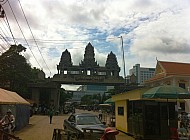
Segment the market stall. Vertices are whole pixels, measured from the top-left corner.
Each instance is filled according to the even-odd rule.
[[[15,92],[10,91],[0,88],[0,118],[2,118],[6,113],[8,109],[11,109],[12,112],[15,117],[15,122],[16,130],[19,130],[25,126],[29,123],[30,113],[30,103],[25,100],[25,99],[20,96]]]
[[[190,93],[179,87],[169,86],[158,86],[160,87],[148,88],[142,88],[112,96],[112,98],[115,102],[115,110],[116,124],[116,128],[121,131],[131,135],[133,137],[137,137],[143,139],[159,140],[168,139],[178,139],[178,105],[185,101],[184,99],[190,99]]]

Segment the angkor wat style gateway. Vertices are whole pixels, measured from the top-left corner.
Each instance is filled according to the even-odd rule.
[[[111,51],[110,54],[108,54],[106,62],[105,67],[99,65],[95,59],[94,48],[91,44],[89,42],[85,49],[84,59],[78,64],[80,65],[73,65],[70,52],[66,49],[62,54],[59,64],[60,65],[57,65],[58,74],[55,74],[52,80],[56,82],[64,84],[64,83],[69,84],[98,84],[115,85],[119,85],[124,84],[124,80],[123,77],[119,76],[120,68],[118,65],[117,59],[115,54]]]
[[[94,48],[89,42],[85,49],[84,59],[78,64],[80,65],[73,65],[70,53],[66,50],[63,52],[60,60],[59,65],[57,65],[58,74],[56,74],[51,78],[45,79],[45,73],[44,76],[44,80],[42,77],[43,80],[38,82],[32,83],[28,86],[31,88],[32,95],[32,99],[37,105],[42,104],[50,105],[50,104],[54,105],[57,110],[59,107],[60,90],[61,84],[66,84],[87,85],[93,85],[97,84],[102,85],[109,85],[113,86],[124,85],[124,78],[120,76],[119,77],[120,68],[118,65],[117,59],[115,55],[112,51],[108,54],[106,62],[105,67],[101,66],[97,63],[95,59]]]

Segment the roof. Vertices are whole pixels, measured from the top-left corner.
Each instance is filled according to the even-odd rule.
[[[190,77],[190,63],[184,63],[174,62],[170,62],[158,61],[160,64],[165,70],[166,74],[182,75],[189,75]]]
[[[155,76],[154,76],[151,78],[145,81],[145,83],[151,82],[152,81],[156,81],[167,77],[168,76],[175,76],[173,75],[182,76],[190,76],[190,63],[184,63],[174,62],[158,61],[157,63],[156,70],[158,71],[155,71]],[[159,68],[162,69],[160,72]]]
[[[15,92],[10,91],[0,88],[0,104],[25,104],[29,105],[30,103],[25,100],[25,99],[20,96]]]

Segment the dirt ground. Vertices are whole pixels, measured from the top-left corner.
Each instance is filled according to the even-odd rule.
[[[30,123],[26,127],[19,131],[16,131],[15,134],[17,136],[23,140],[52,140],[53,133],[54,129],[58,128],[59,129],[63,129],[63,120],[68,118],[68,115],[57,116],[53,116],[53,120],[51,125],[49,122],[49,118],[50,117],[46,116],[35,115],[30,118]],[[116,140],[134,140],[134,139],[130,137],[125,134],[120,132],[118,136],[117,134]]]

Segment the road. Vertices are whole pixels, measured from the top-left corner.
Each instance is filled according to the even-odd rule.
[[[23,140],[52,140],[53,132],[55,128],[62,129],[63,129],[63,120],[68,118],[69,115],[53,116],[52,124],[49,123],[49,117],[47,116],[35,115],[30,118],[30,123],[26,127],[19,131],[16,131],[15,134],[17,136]],[[116,140],[134,140],[134,139],[130,137],[125,134],[120,132],[118,136],[117,134]],[[78,110],[75,112],[86,112],[88,111]],[[98,112],[90,112],[95,114]]]

